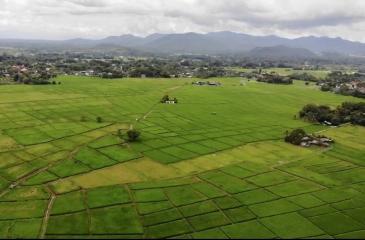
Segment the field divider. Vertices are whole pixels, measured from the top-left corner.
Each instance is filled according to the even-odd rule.
[[[83,134],[98,130],[112,126],[116,124],[117,123],[110,123],[108,124],[98,128],[90,129],[86,131],[78,133],[77,133],[70,135],[58,138],[55,138],[51,140],[38,143],[24,145],[27,146],[32,146],[48,143],[52,143],[53,141],[66,139],[67,138],[72,137]]]
[[[162,190],[164,194],[168,200],[172,205],[179,213],[182,217],[181,219],[185,220],[189,226],[192,232],[196,232],[194,227],[192,225],[184,215],[180,209],[179,208],[179,207],[174,204],[169,197],[165,190],[165,188],[162,188]],[[177,236],[177,235],[173,236],[169,236],[169,238]],[[188,186],[191,186],[191,184],[188,184]]]
[[[4,190],[5,191],[0,192],[0,197],[1,197],[6,194],[9,190],[17,186],[23,182],[34,176],[38,174],[46,171],[52,167],[60,162],[64,161],[68,161],[67,160],[61,159],[60,160],[53,162],[42,168],[40,168],[30,172],[24,176],[20,178],[15,181],[11,182],[10,187]],[[85,144],[79,146],[74,149],[68,154],[67,159],[72,159],[74,156],[79,150],[81,148],[89,143],[89,142]],[[60,177],[56,175],[59,179],[58,180],[60,179]]]
[[[132,205],[135,211],[138,216],[138,218],[140,223],[143,227],[143,239],[146,239],[146,234],[145,227],[143,223],[144,223],[140,213],[139,214],[137,203],[134,197],[134,195],[128,184],[124,184],[124,189],[126,189],[128,193],[129,197],[131,201],[131,205]],[[122,184],[121,188],[123,186]]]
[[[42,239],[44,239],[46,234],[48,223],[50,215],[51,210],[53,206],[54,202],[56,198],[56,194],[48,187],[48,189],[51,194],[51,196],[46,209],[45,214],[43,219],[42,224],[41,230],[39,238]]]

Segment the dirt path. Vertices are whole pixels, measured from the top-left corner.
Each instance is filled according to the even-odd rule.
[[[51,197],[48,204],[47,208],[45,212],[42,224],[42,226],[40,234],[40,238],[43,239],[45,238],[45,236],[47,228],[50,215],[51,210],[53,206],[54,202],[56,198],[56,194],[50,189],[49,190],[51,193]]]
[[[178,86],[177,86],[166,89],[172,91],[173,91],[178,89],[184,86],[182,85]]]

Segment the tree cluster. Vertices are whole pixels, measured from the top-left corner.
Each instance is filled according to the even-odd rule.
[[[300,80],[308,82],[316,82],[319,80],[314,76],[305,72],[303,73],[294,73],[288,76],[290,78],[293,80]]]
[[[329,147],[331,143],[334,143],[333,139],[327,137],[322,135],[308,134],[302,129],[294,129],[294,130],[287,134],[284,140],[289,143],[293,144],[294,145],[299,145],[305,147],[316,146],[325,147]]]
[[[293,80],[290,78],[285,76],[281,76],[277,74],[261,74],[263,75],[259,75],[257,79],[258,82],[263,82],[275,84],[287,84],[285,85],[293,84]]]
[[[303,108],[299,113],[300,118],[302,118],[312,122],[321,123],[329,123],[336,126],[342,124],[346,123],[350,123],[365,126],[365,102],[354,103],[350,102],[345,102],[341,104],[341,105],[334,109],[332,109],[328,106],[324,105],[319,105],[309,104],[303,107]]]
[[[302,129],[296,129],[289,133],[288,133],[284,140],[289,143],[296,145],[300,145],[302,141],[303,138],[307,136],[306,132]]]
[[[178,101],[176,97],[172,98],[169,97],[169,95],[165,95],[161,98],[160,103],[166,103],[170,101],[173,101],[176,105],[178,102]]]

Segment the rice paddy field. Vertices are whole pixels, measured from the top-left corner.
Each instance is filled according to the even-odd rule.
[[[264,68],[263,67],[262,72],[269,73],[274,72],[282,76],[288,76],[292,74],[299,74],[306,73],[311,75],[319,79],[325,79],[327,75],[332,71],[328,70],[296,70],[292,68]],[[259,70],[257,69],[247,68],[235,67],[230,67],[226,69],[229,70],[236,72],[251,72]],[[353,69],[349,69],[345,72],[353,73],[351,72],[357,72]]]
[[[43,86],[12,85],[0,87],[0,238],[313,238],[365,238],[365,128],[351,125],[333,128],[310,124],[294,117],[306,103],[315,103],[336,106],[345,101],[359,101],[359,99],[321,92],[314,85],[306,86],[302,81],[290,86],[271,85],[237,78],[215,79],[223,84],[219,87],[193,86],[190,79],[131,79],[109,80],[94,78],[64,76],[57,78],[61,85]],[[302,148],[287,144],[283,140],[286,131],[299,127],[309,132],[320,132],[335,139],[336,143],[330,148]],[[117,136],[118,131],[124,132],[132,127],[142,132],[139,142],[127,143]],[[179,104],[162,104],[158,101],[166,94],[178,98]]]

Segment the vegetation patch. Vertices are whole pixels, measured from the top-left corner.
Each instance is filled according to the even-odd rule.
[[[84,202],[84,194],[80,191],[76,192],[73,192],[64,194],[57,197],[53,205],[51,212],[52,215],[62,214],[75,212],[84,210],[86,208]]]
[[[365,126],[365,103],[363,102],[356,103],[350,102],[344,102],[340,107],[339,105],[336,109],[332,109],[328,106],[324,105],[316,106],[318,105],[309,104],[303,107],[299,114],[300,118],[308,120],[312,122],[316,122],[323,123],[329,125],[334,125],[336,126],[345,123],[350,123]]]
[[[112,207],[100,209],[91,210],[91,224],[90,228],[92,234],[127,234],[143,234],[143,229],[135,209],[130,206],[115,206],[117,207]]]
[[[104,206],[108,206],[112,205],[129,203],[131,200],[128,191],[122,186],[112,186],[110,187],[104,187],[91,189],[87,191],[87,203],[90,209],[91,208],[96,208]]]
[[[233,239],[245,238],[258,239],[275,238],[276,237],[272,232],[255,220],[251,221],[250,221],[222,227],[222,229],[228,237],[232,238]]]
[[[264,218],[259,221],[262,223],[269,229],[281,238],[303,238],[319,236],[325,233],[324,232],[307,219],[296,213],[290,213],[288,214]]]

